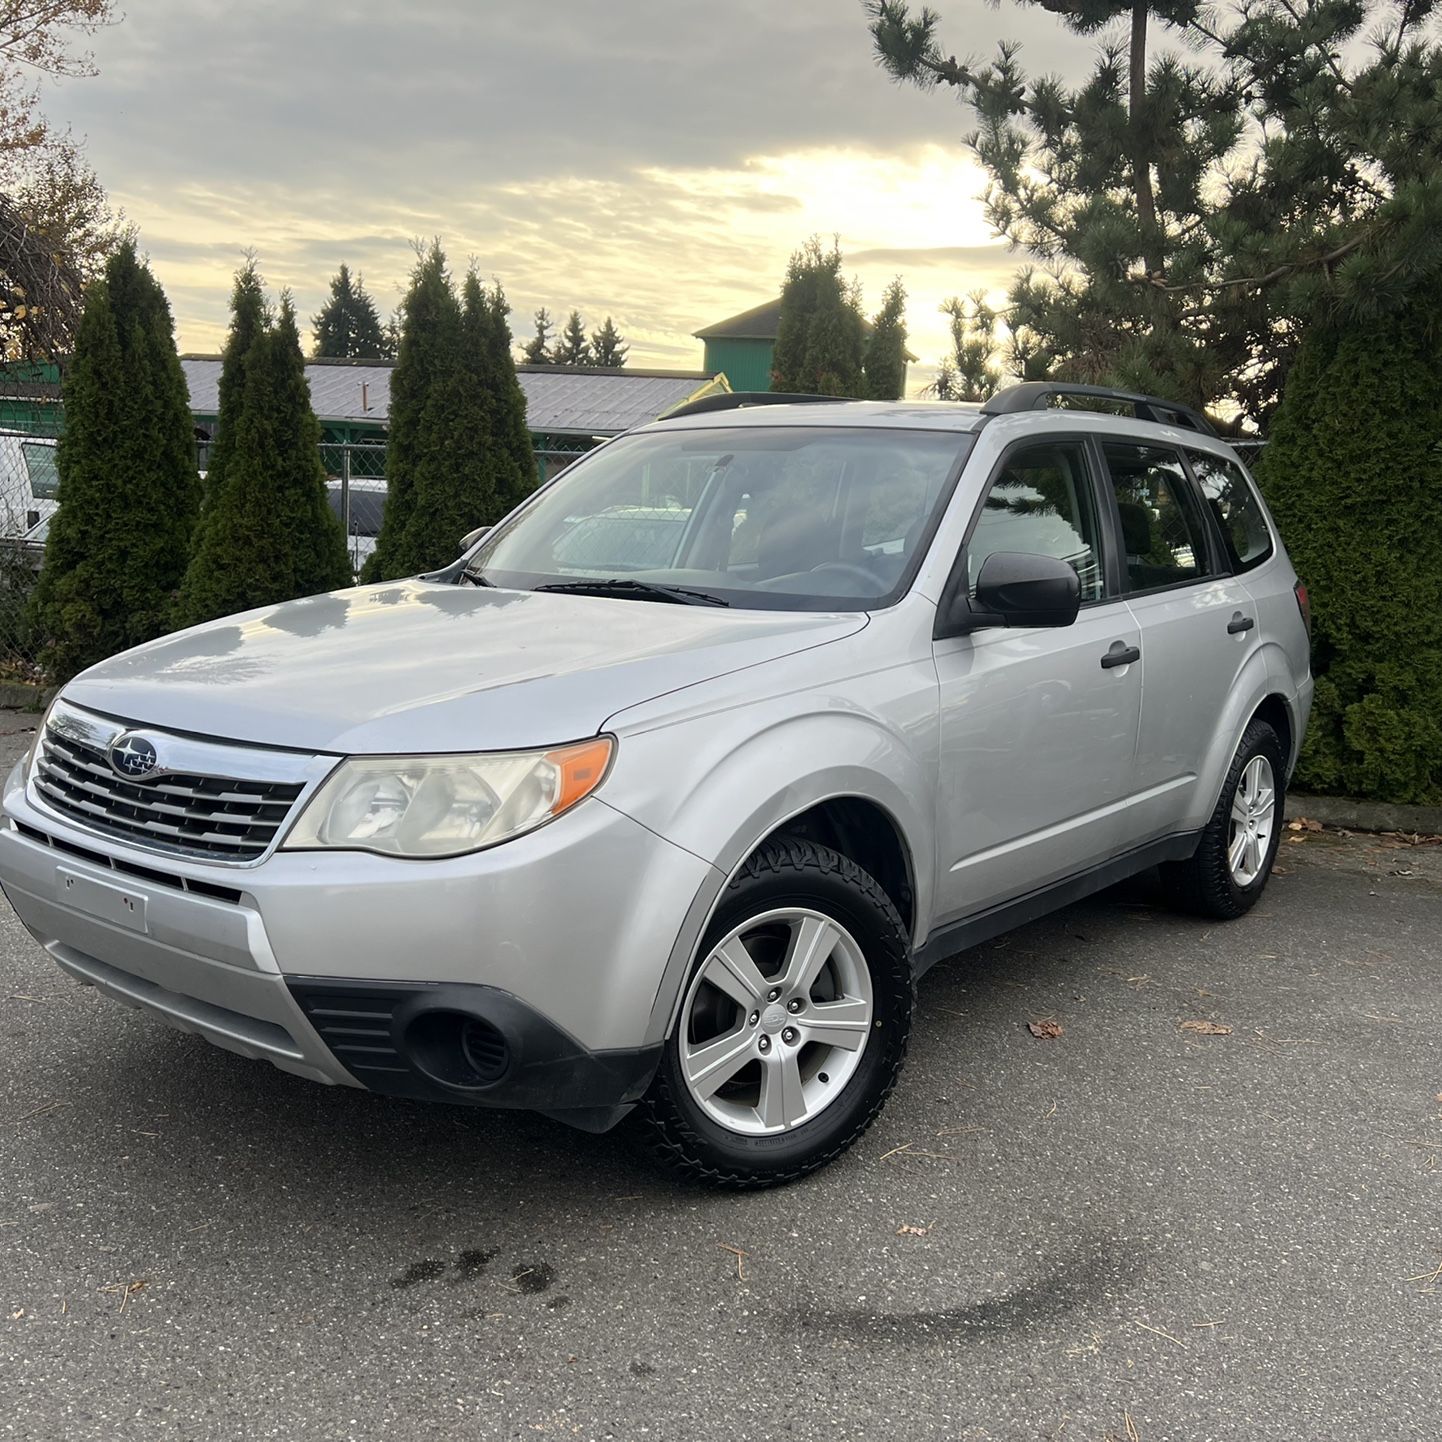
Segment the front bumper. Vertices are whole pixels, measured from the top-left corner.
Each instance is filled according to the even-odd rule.
[[[70,975],[216,1044],[314,1080],[404,1095],[543,1110],[604,1113],[637,1097],[649,1080],[659,1049],[647,1033],[666,963],[713,868],[593,798],[537,832],[469,857],[421,862],[342,852],[276,853],[254,867],[226,867],[160,857],[83,831],[37,804],[17,767],[7,782],[0,834],[0,884],[25,925]],[[509,1064],[483,1085],[451,1084],[445,1069],[430,1065],[411,1028],[420,1012],[445,1012],[503,1032]],[[326,991],[397,1001],[386,1024],[390,1071],[363,1065],[367,1053],[347,1049],[311,1004]]]

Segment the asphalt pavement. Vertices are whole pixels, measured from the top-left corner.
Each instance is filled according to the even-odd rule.
[[[892,1103],[854,1152],[812,1180],[762,1195],[711,1194],[654,1170],[630,1128],[590,1137],[534,1116],[428,1107],[313,1085],[174,1032],[65,980],[4,908],[0,944],[0,1438],[120,1439],[709,1438],[1117,1439],[1121,1442],[1385,1438],[1433,1442],[1442,1431],[1442,848],[1297,831],[1262,904],[1241,922],[1212,925],[1169,915],[1144,878],[938,967],[922,982],[912,1054]]]

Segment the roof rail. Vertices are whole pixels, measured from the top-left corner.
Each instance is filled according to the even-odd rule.
[[[1053,397],[1084,397],[1129,404],[1136,418],[1140,420],[1178,426],[1212,436],[1217,434],[1208,418],[1198,410],[1170,400],[1099,386],[1061,382],[1039,381],[1020,383],[999,391],[981,406],[982,414],[990,416],[1012,414],[1046,408]]]
[[[732,410],[754,406],[786,404],[841,403],[852,398],[795,393],[757,392],[725,392],[707,396],[681,405],[661,416],[658,420],[670,420],[693,415]]]

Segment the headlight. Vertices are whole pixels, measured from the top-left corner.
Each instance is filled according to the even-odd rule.
[[[545,751],[440,756],[352,758],[343,762],[310,799],[281,849],[351,849],[405,857],[446,857],[472,852],[535,829],[575,805],[601,783],[613,754],[614,743],[606,737]]]

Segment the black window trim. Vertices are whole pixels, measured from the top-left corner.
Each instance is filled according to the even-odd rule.
[[[1169,451],[1177,457],[1181,466],[1184,486],[1202,517],[1203,537],[1207,566],[1206,573],[1164,585],[1135,590],[1127,590],[1122,564],[1118,564],[1121,598],[1128,600],[1149,597],[1207,584],[1232,574],[1229,561],[1215,531],[1215,524],[1185,453],[1184,448],[1170,441],[1136,436],[1092,433],[1094,461],[1104,479],[1104,501],[1112,536],[1112,548],[1120,558],[1126,555],[1120,512],[1105,455],[1105,443],[1132,445],[1142,449]]]
[[[1092,446],[1094,432],[1078,431],[1035,433],[1020,437],[1004,448],[989,471],[976,499],[962,540],[942,588],[937,611],[938,625],[961,604],[970,613],[968,562],[969,550],[986,501],[997,480],[1019,451],[1070,443],[1080,448],[1088,478],[1098,533],[1097,542],[1101,553],[1104,593],[1100,597],[1080,602],[1079,611],[1120,603],[1124,599],[1120,586],[1120,554],[1116,533],[1105,509],[1110,485],[1103,482],[1104,473],[1098,467],[1099,456]]]

